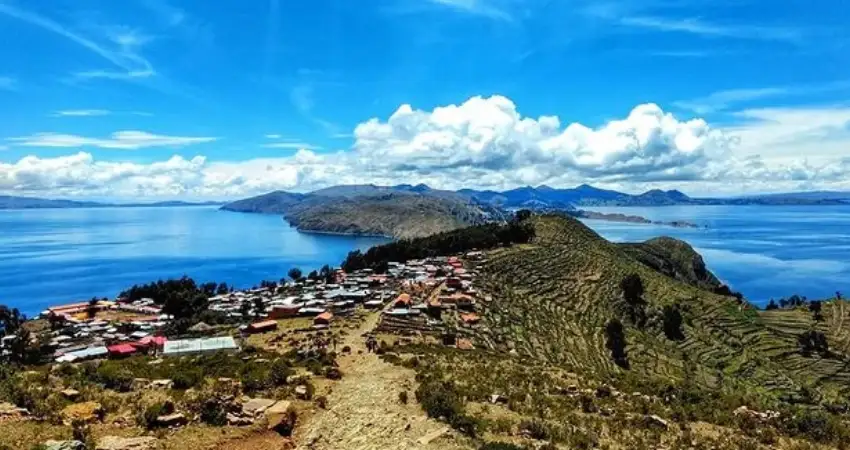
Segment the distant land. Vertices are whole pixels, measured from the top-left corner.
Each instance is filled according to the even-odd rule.
[[[360,189],[356,187],[349,192],[340,187],[335,190],[323,190],[308,194],[295,194],[278,191],[224,205],[222,209],[227,211],[270,214],[279,214],[299,231],[359,235],[374,235],[395,238],[412,238],[495,221],[504,221],[508,215],[504,210],[455,195],[437,195],[379,189]]]
[[[31,197],[9,196],[0,195],[0,210],[17,209],[59,209],[82,208],[115,207],[167,207],[190,206],[212,206],[224,204],[226,202],[195,202],[173,201],[166,201],[147,203],[106,203],[87,201],[77,201],[57,199],[48,199]]]
[[[579,218],[622,222],[654,224],[682,227],[697,227],[687,222],[653,222],[637,215],[611,214],[580,210],[557,198],[545,198],[525,190],[521,198],[502,197],[498,198],[491,194],[475,195],[467,191],[448,191],[432,189],[424,185],[375,186],[371,185],[348,185],[331,187],[304,194],[278,191],[226,204],[221,209],[234,212],[272,214],[278,214],[300,231],[362,235],[376,235],[394,238],[413,238],[489,222],[506,220],[511,214],[510,209],[529,209],[539,212],[556,212]]]

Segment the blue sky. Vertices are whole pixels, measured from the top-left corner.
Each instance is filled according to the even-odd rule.
[[[692,193],[764,192],[793,189],[850,189],[850,73],[850,7],[838,0],[812,2],[747,0],[628,0],[615,2],[575,0],[351,0],[212,2],[165,0],[0,0],[0,139],[0,192],[55,197],[130,198],[231,198],[273,189],[307,190],[335,183],[425,182],[442,187],[508,188],[526,184],[570,186],[584,182],[627,190],[676,187]]]

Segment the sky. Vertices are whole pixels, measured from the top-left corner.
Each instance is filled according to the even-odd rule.
[[[527,185],[569,187],[584,183],[631,192],[676,188],[692,195],[730,195],[803,190],[850,190],[850,9],[845,0],[431,0],[348,0],[208,2],[182,0],[0,0],[0,194],[61,198],[118,199],[232,199],[276,190],[307,191],[335,184],[426,184],[438,188],[508,189]]]

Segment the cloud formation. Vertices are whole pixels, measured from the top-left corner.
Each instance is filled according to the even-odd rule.
[[[105,116],[111,114],[111,112],[107,110],[97,109],[80,109],[76,110],[63,110],[54,112],[52,116],[59,117],[80,117],[101,116]]]
[[[183,196],[202,198],[229,198],[252,195],[278,189],[305,191],[336,184],[377,184],[424,183],[440,188],[455,189],[464,187],[502,189],[526,185],[573,186],[585,182],[632,192],[652,188],[680,188],[692,194],[713,195],[815,188],[850,189],[850,158],[834,157],[846,153],[850,107],[795,110],[751,110],[740,113],[746,122],[733,128],[715,128],[702,119],[680,119],[654,104],[637,105],[624,118],[593,127],[578,123],[563,124],[557,116],[525,117],[506,96],[473,97],[462,103],[426,111],[402,104],[389,118],[371,118],[354,129],[354,145],[349,149],[328,153],[314,152],[301,143],[277,142],[301,148],[292,156],[235,162],[214,162],[200,155],[190,159],[180,156],[149,164],[97,160],[87,152],[56,158],[25,157],[14,163],[0,164],[0,191],[49,196],[94,195],[124,197]],[[65,135],[38,135],[14,142],[18,145],[95,146],[110,148],[138,148],[157,145],[186,145],[215,139],[162,136],[139,132],[120,132],[105,140]],[[844,152],[821,158],[765,158],[745,149],[767,148],[780,138],[801,148],[826,141],[845,146]]]
[[[150,147],[177,147],[215,141],[217,137],[193,137],[158,135],[142,131],[119,131],[114,133],[108,138],[94,138],[75,135],[54,133],[39,133],[29,136],[8,138],[7,141],[16,146],[37,147],[66,147],[71,148],[88,146],[109,149],[136,149]]]

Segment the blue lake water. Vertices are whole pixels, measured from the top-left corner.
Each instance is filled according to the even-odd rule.
[[[832,297],[838,290],[850,295],[850,206],[675,206],[646,208],[633,207],[589,208],[601,212],[619,212],[663,221],[686,220],[709,228],[705,229],[691,229],[596,221],[584,221],[603,236],[613,241],[640,241],[663,235],[673,236],[689,242],[704,258],[710,270],[735,290],[742,292],[748,300],[757,305],[764,305],[772,298],[786,297],[795,293],[812,298]]]
[[[277,280],[285,276],[290,268],[299,267],[306,272],[326,264],[338,265],[350,251],[356,248],[365,249],[385,239],[298,233],[279,217],[218,211],[216,207],[173,207],[169,208],[125,208],[16,210],[0,211],[0,304],[17,307],[31,316],[50,305],[89,299],[93,296],[114,296],[132,284],[188,275],[199,281],[225,282],[241,287],[251,287],[266,279]]]
[[[0,303],[20,308],[30,316],[53,304],[85,300],[97,295],[111,297],[132,284],[188,274],[200,281],[222,281],[241,287],[250,287],[265,279],[280,279],[294,265],[308,271],[325,264],[338,265],[351,249],[368,247],[386,241],[382,239],[297,233],[279,217],[225,212],[212,207],[180,207],[172,208],[121,208],[0,211]],[[689,241],[704,257],[712,271],[756,304],[764,304],[767,300],[797,293],[811,298],[832,296],[837,289],[850,293],[850,207],[794,207],[690,206],[651,208],[594,208],[601,211],[641,215],[656,220],[687,220],[709,227],[705,229],[681,229],[669,227],[594,221],[585,222],[605,237],[617,241],[639,241],[666,234]]]

